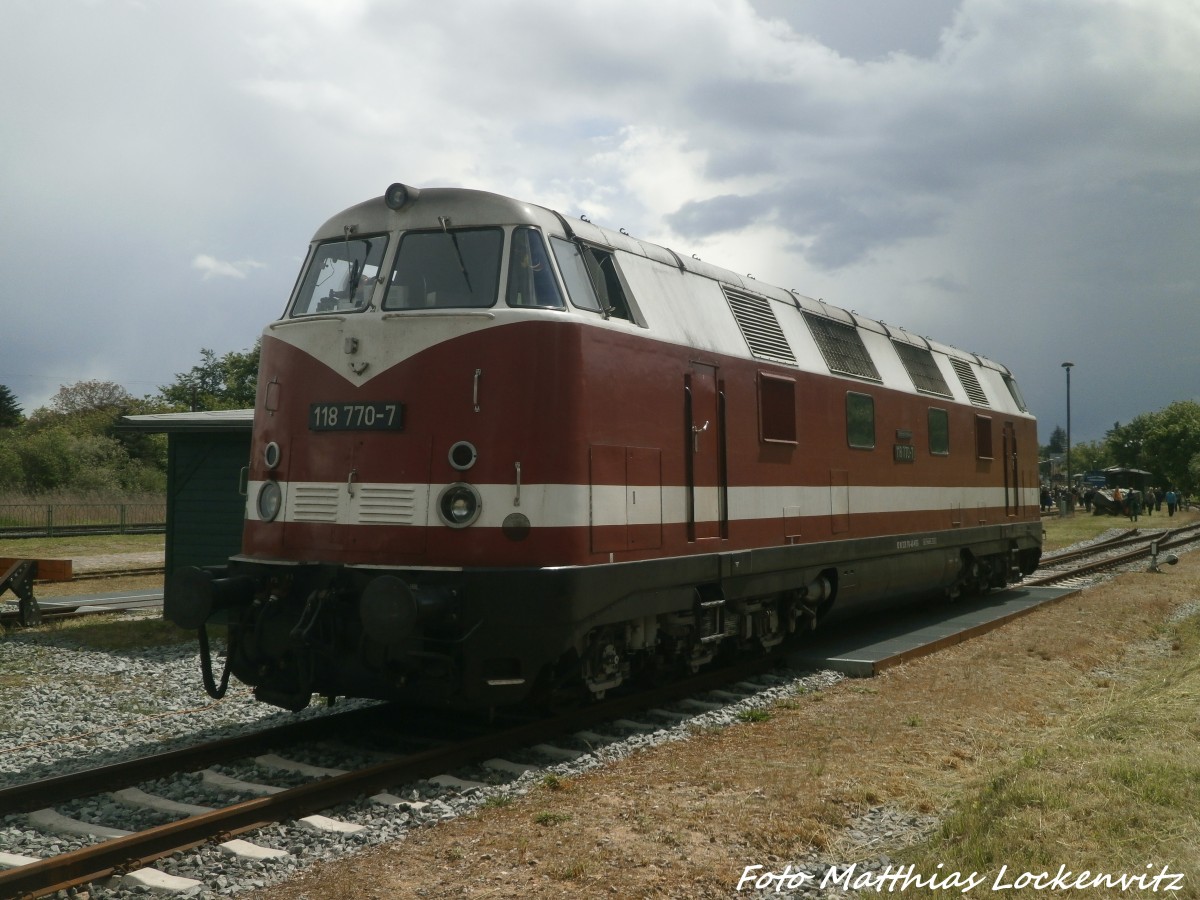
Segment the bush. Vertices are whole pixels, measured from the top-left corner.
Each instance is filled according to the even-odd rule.
[[[20,455],[14,447],[5,442],[0,444],[0,490],[7,490],[20,489],[24,484],[24,473]]]
[[[71,485],[80,466],[73,453],[74,436],[61,426],[28,433],[18,449],[24,480],[23,488],[26,492],[34,494],[65,487]]]
[[[0,488],[21,491],[28,495],[41,495],[49,492],[66,491],[114,496],[131,493],[160,493],[165,491],[166,473],[143,462],[132,459],[118,440],[98,434],[76,433],[61,425],[25,431],[19,444],[10,440],[0,445]]]

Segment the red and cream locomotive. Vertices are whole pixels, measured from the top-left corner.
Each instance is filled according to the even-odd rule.
[[[773,647],[834,612],[864,615],[882,603],[924,594],[977,594],[1033,571],[1040,557],[1036,427],[1007,368],[997,363],[532,204],[469,189],[416,189],[395,183],[384,195],[337,214],[317,231],[286,311],[263,334],[242,551],[221,570],[186,570],[169,585],[165,615],[186,627],[228,626],[228,668],[267,702],[299,710],[317,693],[483,708],[570,693],[595,696],[656,672],[701,667],[723,652]]]

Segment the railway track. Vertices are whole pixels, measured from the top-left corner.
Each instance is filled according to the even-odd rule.
[[[768,674],[780,658],[763,656],[717,672],[704,673],[636,696],[611,700],[551,718],[515,719],[469,729],[445,723],[433,730],[405,722],[404,744],[417,746],[385,760],[352,767],[316,766],[301,759],[314,742],[335,735],[369,732],[372,722],[395,714],[380,706],[319,718],[280,729],[0,789],[0,810],[27,813],[39,829],[60,829],[64,835],[90,832],[108,839],[0,871],[0,898],[38,897],[119,875],[133,877],[132,883],[184,890],[195,885],[172,884],[169,874],[146,868],[158,859],[216,841],[230,853],[271,853],[279,851],[231,839],[272,823],[306,821],[312,828],[355,829],[330,818],[349,804],[411,809],[429,805],[391,792],[424,780],[464,793],[511,784],[558,761],[580,757],[627,734],[674,727],[700,713],[747,701],[783,680]],[[83,798],[105,791],[133,804],[155,803],[153,791],[199,770],[214,789],[260,795],[210,807],[174,802],[162,806],[174,820],[119,832],[57,811],[84,806]],[[248,759],[259,769],[274,768],[268,784],[229,778],[217,769],[237,770],[237,761]],[[488,770],[490,783],[465,781],[451,772]],[[372,755],[351,748],[344,755],[361,759]],[[677,710],[660,708],[680,703]]]
[[[21,624],[43,624],[52,621],[147,608],[162,607],[162,590],[145,589],[88,598],[70,596],[47,598],[36,601],[37,621],[32,623],[23,621],[23,613],[16,602],[0,603],[0,628],[6,629]]]
[[[1041,565],[1035,574],[1024,579],[1022,584],[1029,586],[1044,586],[1085,580],[1106,572],[1127,567],[1143,560],[1149,560],[1152,567],[1169,562],[1166,558],[1158,560],[1157,555],[1192,544],[1200,539],[1200,524],[1180,528],[1146,531],[1135,529],[1085,547],[1043,557]]]

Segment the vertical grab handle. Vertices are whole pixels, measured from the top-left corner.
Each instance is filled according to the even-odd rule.
[[[480,407],[479,394],[482,369],[477,368],[474,373],[473,394],[473,402],[474,410],[476,413],[480,412]]]

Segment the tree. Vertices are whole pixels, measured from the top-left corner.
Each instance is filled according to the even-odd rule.
[[[159,387],[159,395],[163,401],[176,407],[197,411],[251,408],[254,404],[256,391],[260,348],[260,341],[252,349],[240,353],[232,351],[219,358],[212,349],[204,348],[200,351],[203,361],[188,372],[177,374],[174,384]]]
[[[50,406],[55,412],[70,415],[98,410],[116,410],[126,407],[134,399],[124,387],[114,382],[91,380],[78,382],[71,385],[61,385],[59,390],[50,401]]]
[[[24,420],[23,410],[19,405],[15,396],[7,386],[0,385],[0,427],[12,427],[19,426]]]
[[[1047,447],[1048,455],[1058,455],[1064,453],[1066,449],[1067,437],[1065,430],[1060,426],[1056,426],[1051,435]]]
[[[1200,403],[1193,401],[1179,401],[1160,411],[1140,415],[1124,426],[1116,425],[1106,434],[1106,442],[1118,466],[1149,469],[1157,486],[1181,488],[1185,493],[1194,493],[1200,485],[1193,472],[1191,462],[1200,444]]]
[[[1076,473],[1083,472],[1099,471],[1114,464],[1110,449],[1106,443],[1099,441],[1076,444],[1072,448],[1072,465]]]

